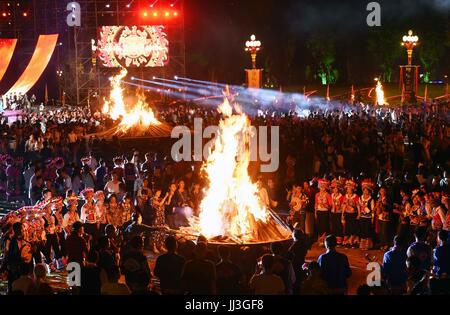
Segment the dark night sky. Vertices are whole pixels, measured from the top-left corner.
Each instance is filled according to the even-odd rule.
[[[380,71],[367,50],[367,38],[369,33],[375,31],[366,24],[368,0],[200,0],[187,0],[185,4],[188,74],[194,77],[205,79],[216,79],[223,82],[243,83],[244,75],[242,69],[250,64],[250,58],[243,50],[243,45],[252,32],[262,41],[264,48],[257,60],[261,67],[270,59],[272,72],[282,84],[296,84],[303,81],[305,67],[313,62],[306,48],[306,42],[311,33],[319,29],[336,38],[337,56],[336,64],[341,74],[341,82],[358,80],[369,81]],[[450,0],[385,0],[380,2],[382,12],[382,28],[399,34],[399,44],[402,36],[411,28],[420,35],[422,29],[432,28],[450,37]],[[291,78],[286,78],[286,49],[289,38],[295,41],[295,48]],[[449,72],[449,47],[441,59],[439,76]],[[406,51],[397,62],[405,63]],[[347,76],[348,69],[352,69],[354,79]]]
[[[381,27],[369,28],[366,23],[367,14],[366,7],[371,0],[185,0],[184,5],[187,71],[187,75],[193,78],[205,80],[214,80],[225,83],[242,84],[245,80],[244,68],[250,67],[250,57],[244,51],[244,43],[254,33],[263,44],[263,49],[258,56],[258,65],[273,76],[282,86],[317,83],[318,80],[307,81],[305,71],[309,65],[314,72],[316,64],[307,48],[307,43],[312,34],[319,31],[335,39],[336,53],[334,66],[339,72],[338,84],[366,84],[382,73],[379,64],[369,50],[368,40],[374,32],[386,32],[391,34],[395,40],[395,49],[399,49],[401,37],[411,28],[427,43],[426,33],[437,35],[439,47],[444,47],[435,68],[433,79],[442,79],[445,74],[450,74],[450,0],[378,0],[381,6]],[[56,58],[52,58],[51,65],[35,88],[42,96],[46,81],[51,85],[56,85]],[[9,69],[1,85],[0,90],[15,80],[18,75],[25,66],[29,57],[15,56],[14,63],[20,65],[19,69]],[[406,53],[403,49],[394,62],[393,69],[406,62]],[[173,2],[173,0],[159,0],[158,5],[163,7]],[[415,63],[421,64],[420,55],[421,46],[415,54]],[[378,50],[389,52],[390,48],[380,46]],[[288,63],[289,48],[292,53],[292,61]],[[395,81],[399,71],[395,70],[393,80]],[[51,97],[55,96],[56,90],[50,90]],[[149,4],[155,0],[140,0]],[[34,46],[30,45],[30,53]]]

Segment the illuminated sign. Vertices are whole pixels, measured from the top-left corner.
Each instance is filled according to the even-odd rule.
[[[164,26],[103,26],[100,30],[98,44],[96,48],[101,65],[105,67],[163,67],[168,63],[169,49],[169,43]]]

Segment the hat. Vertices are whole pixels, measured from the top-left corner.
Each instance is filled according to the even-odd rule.
[[[335,178],[335,179],[332,180],[331,184],[331,188],[335,188],[337,187],[339,189],[343,188],[344,184],[343,182]]]
[[[329,181],[325,179],[319,179],[318,181],[318,185],[319,189],[321,188],[325,188],[325,189],[329,187]]]
[[[87,188],[86,188],[80,193],[83,198],[86,199],[89,193],[90,194],[94,194],[94,189],[89,187]]]
[[[349,188],[355,189],[357,185],[356,184],[353,180],[347,180],[345,184],[346,189],[347,188],[351,187]]]
[[[371,190],[369,191],[373,191],[374,187],[374,183],[369,179],[366,179],[361,182],[361,186],[363,190],[366,189]]]

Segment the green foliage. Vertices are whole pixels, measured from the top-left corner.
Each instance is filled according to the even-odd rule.
[[[307,47],[310,52],[316,63],[317,69],[317,73],[316,77],[320,78],[322,85],[326,85],[330,83],[335,83],[337,79],[338,72],[333,67],[336,57],[335,43],[332,35],[324,33],[314,33],[310,38],[307,43]]]
[[[446,33],[441,30],[445,29],[445,25],[439,20],[434,20],[433,22],[426,25],[420,35],[420,45],[417,50],[423,67],[424,73],[424,82],[427,83],[430,81],[436,70],[436,67],[443,56],[445,52],[446,47],[442,44],[446,42]]]
[[[392,75],[396,66],[396,62],[401,55],[403,49],[400,43],[402,37],[399,32],[392,31],[392,29],[382,28],[375,28],[370,34],[368,40],[368,50],[372,55],[382,74],[381,80],[384,82],[392,82]]]

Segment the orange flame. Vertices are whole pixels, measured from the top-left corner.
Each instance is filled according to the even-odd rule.
[[[385,99],[384,90],[383,92],[383,87],[380,81],[378,79],[376,90],[377,104],[381,106],[385,105],[389,105],[388,104]]]
[[[220,121],[218,133],[213,145],[213,149],[203,167],[209,179],[209,186],[206,191],[205,196],[200,205],[199,225],[198,230],[207,238],[221,236],[242,242],[249,242],[261,240],[258,229],[258,223],[265,224],[274,223],[268,209],[264,206],[259,197],[259,187],[251,181],[248,171],[250,156],[249,144],[251,133],[251,126],[248,117],[240,111],[239,107],[235,108],[238,114],[233,114],[233,110],[227,99],[218,109],[225,118]],[[278,233],[279,238],[289,237],[290,231],[286,229]],[[279,231],[279,226],[274,229]]]
[[[143,131],[151,125],[159,125],[160,123],[155,116],[153,111],[145,102],[142,95],[138,95],[139,98],[136,104],[132,107],[126,106],[121,85],[121,81],[127,75],[127,71],[124,67],[119,74],[110,78],[112,89],[110,93],[109,99],[105,100],[102,111],[104,114],[108,114],[113,120],[117,120],[122,117],[118,130],[124,132],[133,127],[137,127]]]

